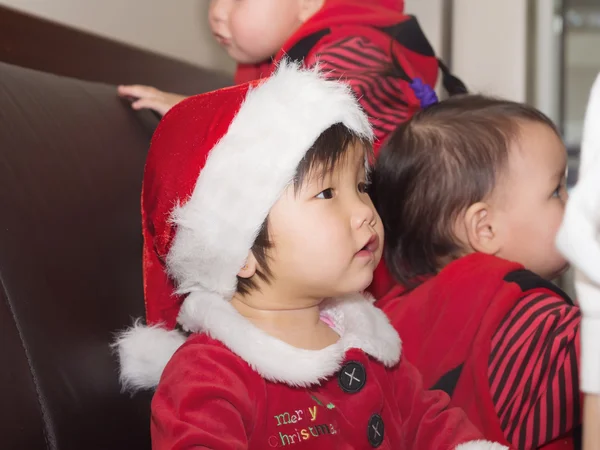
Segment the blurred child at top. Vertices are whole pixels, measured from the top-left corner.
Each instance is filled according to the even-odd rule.
[[[415,18],[404,14],[404,0],[211,0],[208,17],[211,29],[216,40],[238,64],[234,79],[236,84],[268,76],[285,54],[292,60],[303,61],[305,66],[311,66],[318,62],[323,71],[332,78],[346,80],[357,95],[375,130],[376,140],[375,148],[400,123],[406,120],[423,105],[431,104],[435,99],[434,88],[439,70],[443,70],[445,87],[452,93],[464,91],[464,85],[449,74],[447,68],[438,60]],[[162,115],[185,97],[164,92],[148,86],[132,85],[119,87],[120,95],[137,98],[131,106],[135,109],[150,108]]]

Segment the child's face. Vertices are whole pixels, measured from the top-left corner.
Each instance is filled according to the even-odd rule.
[[[281,48],[285,42],[300,25],[302,15],[301,4],[302,0],[211,0],[209,12],[209,22],[214,36],[236,62],[247,64],[252,64],[264,61],[276,54]]]
[[[269,265],[280,292],[317,300],[327,297],[335,297],[364,290],[372,282],[373,272],[381,257],[383,246],[383,225],[366,191],[365,152],[361,145],[356,145],[349,149],[347,154],[338,163],[334,171],[323,178],[318,173],[309,175],[298,192],[292,187],[288,188],[269,213],[269,232],[273,247],[269,251]]]
[[[558,136],[546,125],[530,122],[522,123],[522,131],[520,139],[511,148],[509,156],[507,173],[499,179],[498,185],[493,194],[498,206],[499,231],[502,239],[502,247],[497,256],[523,264],[528,269],[547,279],[551,279],[562,273],[568,266],[566,261],[555,248],[555,238],[562,220],[567,199],[566,180],[567,154],[564,145]]]

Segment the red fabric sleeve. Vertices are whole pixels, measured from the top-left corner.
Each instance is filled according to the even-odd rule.
[[[152,449],[157,450],[175,450],[208,448],[218,450],[240,450],[248,448],[248,436],[253,428],[255,418],[259,418],[255,397],[257,377],[243,361],[224,348],[213,345],[192,344],[183,346],[174,356],[167,366],[152,402]]]
[[[396,370],[395,393],[402,417],[404,432],[409,447],[416,450],[421,449],[453,449],[462,444],[483,439],[482,435],[470,422],[463,411],[457,408],[449,408],[450,399],[443,391],[424,390],[421,375],[414,366],[402,358],[399,366]],[[490,448],[482,444],[481,448]]]
[[[535,449],[563,435],[580,424],[582,407],[578,371],[580,351],[579,337],[581,316],[578,308],[567,303],[564,299],[544,293],[534,293],[523,297],[507,315],[493,337],[488,372],[492,397],[504,432],[509,442],[518,449]]]

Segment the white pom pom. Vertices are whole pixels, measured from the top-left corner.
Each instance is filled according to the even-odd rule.
[[[186,338],[182,333],[176,330],[169,331],[159,326],[143,326],[138,321],[130,328],[119,334],[113,345],[117,350],[120,363],[120,379],[123,389],[131,391],[153,388],[157,386],[163,371],[169,360],[179,347],[185,342]]]

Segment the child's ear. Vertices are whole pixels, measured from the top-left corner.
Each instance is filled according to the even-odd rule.
[[[241,278],[247,279],[253,277],[256,272],[258,263],[252,252],[250,251],[244,265],[240,270],[237,275]]]
[[[483,202],[479,202],[470,206],[467,210],[464,216],[464,222],[467,240],[470,247],[475,251],[491,255],[497,254],[501,249],[501,237],[499,233],[499,225],[495,216],[493,208],[490,204]]]
[[[300,0],[300,13],[299,20],[303,23],[310,19],[315,13],[321,9],[325,1],[326,0]]]

